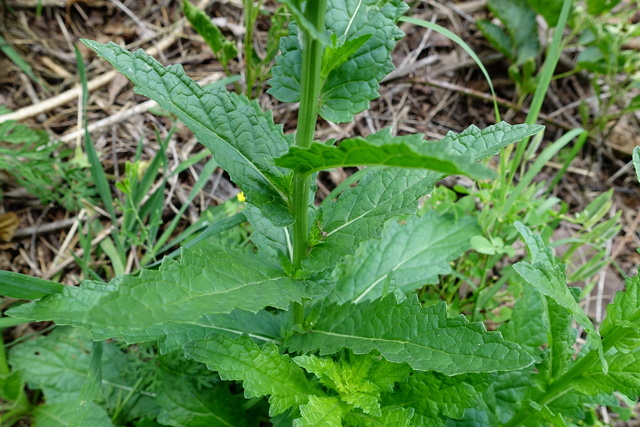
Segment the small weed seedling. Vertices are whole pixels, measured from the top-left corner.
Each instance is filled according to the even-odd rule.
[[[449,133],[442,141],[428,142],[420,134],[397,136],[391,128],[341,141],[314,141],[317,116],[336,123],[349,122],[378,96],[379,81],[393,69],[390,53],[402,33],[396,24],[408,7],[403,1],[283,0],[293,18],[272,72],[270,93],[283,102],[300,102],[296,134],[287,135],[257,103],[220,87],[201,88],[177,65],[164,67],[141,51],[131,53],[115,44],[84,41],[134,83],[136,91],[153,99],[185,122],[247,197],[245,215],[253,229],[251,248],[221,247],[207,241],[136,275],[121,275],[108,283],[89,281],[73,288],[9,273],[0,274],[3,295],[34,301],[8,309],[8,324],[48,320],[72,326],[14,347],[8,357],[15,373],[12,392],[25,383],[42,390],[47,403],[33,410],[33,420],[70,419],[72,425],[111,426],[133,419],[137,424],[255,426],[268,421],[278,426],[442,426],[446,425],[509,426],[566,425],[571,422],[594,425],[593,406],[621,407],[618,395],[630,402],[640,393],[640,297],[640,279],[628,278],[626,292],[617,295],[599,332],[577,303],[575,291],[566,286],[565,268],[530,228],[514,220],[514,226],[529,250],[529,258],[515,264],[505,280],[519,297],[510,317],[493,332],[461,315],[449,315],[446,301],[420,301],[418,290],[437,287],[441,275],[453,273],[451,265],[475,244],[481,250],[481,231],[476,218],[461,211],[449,212],[427,209],[417,215],[419,199],[432,192],[437,181],[448,174],[462,174],[479,179],[491,179],[495,174],[481,162],[510,144],[540,133],[542,126],[499,123],[482,130],[472,126],[460,134]],[[344,186],[319,206],[313,205],[316,172],[347,166],[369,166],[353,186]],[[577,355],[574,320],[586,331],[587,343]],[[489,241],[494,251],[509,253],[503,242]],[[131,346],[125,352],[118,342],[116,338]]]

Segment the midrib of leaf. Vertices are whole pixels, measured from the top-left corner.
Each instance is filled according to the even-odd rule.
[[[350,29],[353,24],[358,13],[363,4],[364,0],[359,0],[358,4],[352,16],[349,21],[347,26],[342,36],[341,37],[343,44],[346,39],[349,33]]]
[[[419,255],[429,250],[434,245],[444,240],[445,239],[440,239],[433,242],[428,246],[417,252],[405,259],[396,264],[389,272],[384,274],[380,277],[372,284],[366,289],[355,299],[354,298],[354,303],[357,303],[363,299],[369,292],[375,288],[375,286],[387,277],[390,273],[395,271],[403,265],[409,261],[413,259]]]
[[[277,345],[282,345],[281,342],[270,338],[255,334],[237,330],[210,325],[205,325],[198,323],[185,323],[192,325],[202,327],[208,329],[225,331],[239,335],[239,336],[246,335],[252,338],[266,342],[273,343]]]
[[[168,307],[178,304],[181,305],[187,302],[204,296],[221,295],[241,289],[247,286],[259,285],[265,283],[281,280],[284,276],[282,277],[272,278],[251,282],[242,283],[237,286],[232,288],[228,288],[223,291],[218,292],[208,293],[195,294],[188,290],[184,289],[189,295],[183,299],[179,299],[166,303],[155,305],[148,305],[149,308]],[[220,276],[228,276],[221,272]]]
[[[212,416],[219,422],[225,425],[230,427],[234,427],[233,425],[228,423],[225,419],[220,417],[216,413],[209,410],[207,405],[207,401],[201,398],[205,397],[200,394],[196,393],[194,393],[197,401],[205,408],[207,409],[206,415],[208,415]],[[200,412],[196,412],[192,410],[190,410],[190,412],[194,412],[200,414],[202,414]]]
[[[447,355],[456,354],[454,353],[448,353],[442,350],[440,350],[424,345],[418,344],[412,341],[393,340],[389,339],[365,337],[356,335],[352,335],[342,334],[326,331],[311,329],[310,332],[316,335],[320,334],[321,335],[334,336],[344,338],[355,339],[368,342],[379,342],[399,344],[406,346],[408,345],[430,350],[436,353]],[[444,328],[436,328],[429,330],[429,335],[441,329],[446,329]],[[415,338],[428,334],[413,335]],[[397,323],[390,328],[394,328],[398,326]],[[482,357],[475,355],[473,356],[481,359]],[[490,359],[485,357],[485,359],[490,360]]]

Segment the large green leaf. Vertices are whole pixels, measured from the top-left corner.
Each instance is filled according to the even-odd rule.
[[[431,211],[421,217],[412,217],[404,224],[393,222],[387,226],[381,240],[366,242],[355,255],[346,259],[339,268],[337,283],[332,292],[332,296],[341,302],[351,299],[356,303],[362,300],[378,298],[383,295],[387,282],[392,279],[395,285],[403,292],[409,292],[426,284],[437,284],[439,275],[447,274],[452,271],[449,262],[461,255],[464,251],[470,248],[469,239],[480,232],[475,220],[470,217],[457,218]]]
[[[323,69],[333,68],[323,83],[320,100],[320,116],[336,123],[352,121],[354,115],[368,108],[370,101],[378,97],[379,82],[394,68],[390,54],[396,41],[404,35],[396,26],[397,21],[407,8],[406,4],[399,0],[329,0],[325,23],[328,35],[335,35],[329,48],[338,51],[349,50],[343,47],[370,35],[359,48],[338,66],[323,64]],[[290,25],[290,36],[282,38],[280,43],[281,55],[276,58],[276,65],[272,70],[273,77],[269,82],[271,86],[269,93],[284,102],[296,102],[300,100],[301,62],[301,48],[299,43],[298,28],[294,25]],[[335,60],[335,56],[327,56],[325,60]]]
[[[458,174],[467,175],[477,178],[489,178],[494,175],[491,171],[468,156],[450,154],[446,152],[446,142],[427,142],[422,139],[423,135],[419,134],[391,137],[389,127],[366,138],[356,138],[343,140],[338,146],[329,145],[322,143],[314,143],[309,148],[291,147],[289,153],[275,160],[277,165],[283,167],[291,169],[299,173],[306,174],[339,167],[372,166],[384,166],[427,169],[446,174]],[[421,152],[414,150],[415,146],[420,146]]]
[[[531,286],[525,286],[522,294],[517,300],[515,304],[513,313],[509,321],[501,325],[498,329],[507,340],[517,342],[522,348],[527,350],[534,358],[539,358],[540,352],[540,347],[547,343],[547,329],[544,317],[545,312],[542,299],[540,293]]]
[[[388,168],[374,170],[365,175],[357,186],[348,188],[341,194],[336,203],[330,203],[323,207],[319,213],[322,243],[312,248],[308,256],[303,262],[303,267],[310,271],[318,271],[337,264],[343,256],[353,253],[361,242],[380,237],[386,221],[394,217],[415,213],[419,198],[431,192],[434,184],[444,176],[436,172],[417,169]],[[442,141],[447,153],[468,156],[477,161],[496,154],[507,145],[540,132],[544,127],[537,125],[510,125],[503,122],[481,130],[473,125],[460,134],[449,132]],[[415,145],[414,149],[420,153],[422,145]]]
[[[244,393],[246,398],[269,396],[270,410],[270,415],[277,415],[292,407],[307,403],[310,395],[323,396],[322,391],[307,379],[302,368],[295,364],[289,356],[280,354],[278,347],[273,344],[268,344],[261,348],[245,335],[235,340],[225,336],[213,334],[205,339],[188,343],[184,348],[189,357],[206,364],[209,369],[217,371],[222,379],[239,381],[243,382]]]
[[[257,254],[236,252],[231,250],[223,252],[202,248],[186,251],[179,261],[165,260],[158,270],[144,270],[137,276],[119,276],[109,284],[86,283],[80,287],[66,287],[63,292],[10,310],[9,314],[41,320],[52,320],[59,324],[67,324],[84,327],[91,330],[95,339],[103,339],[118,336],[134,336],[161,333],[164,326],[174,323],[196,324],[204,314],[228,313],[235,309],[242,309],[255,312],[267,306],[287,309],[290,302],[313,296],[322,290],[311,283],[298,282],[286,276],[283,272],[264,262]]]
[[[475,406],[480,403],[481,395],[491,384],[491,376],[487,374],[481,374],[459,375],[451,377],[436,373],[429,372],[413,373],[407,382],[399,384],[396,390],[386,396],[384,403],[393,404],[404,407],[410,407],[415,409],[413,420],[414,425],[445,426],[447,418],[459,419],[463,417],[465,409]]]
[[[569,310],[575,319],[586,331],[590,346],[598,351],[603,366],[606,371],[606,365],[601,338],[591,321],[576,301],[566,284],[565,266],[557,263],[550,249],[546,248],[541,238],[520,222],[514,224],[522,236],[528,248],[532,262],[519,262],[512,267],[531,285],[543,294],[553,299],[556,303]]]
[[[505,341],[499,333],[486,331],[482,323],[470,323],[462,316],[448,319],[445,303],[422,308],[415,296],[398,303],[392,294],[384,298],[359,304],[347,303],[343,305],[330,304],[321,308],[306,332],[292,336],[285,343],[294,351],[312,351],[319,350],[321,355],[334,353],[343,348],[347,348],[358,354],[362,354],[377,350],[389,361],[409,364],[413,369],[421,371],[436,371],[449,375],[522,369],[532,364],[534,360],[515,343]]]
[[[274,125],[271,114],[262,112],[256,101],[249,101],[243,96],[234,94],[219,86],[203,88],[187,76],[180,65],[165,67],[140,50],[132,53],[111,42],[105,45],[92,41],[82,41],[108,61],[134,83],[136,92],[155,100],[159,105],[177,116],[192,130],[200,142],[212,152],[220,166],[228,172],[233,180],[244,192],[248,202],[261,209],[274,224],[284,226],[294,222],[287,206],[292,172],[275,166],[273,159],[287,153],[292,139],[284,136],[281,126]]]

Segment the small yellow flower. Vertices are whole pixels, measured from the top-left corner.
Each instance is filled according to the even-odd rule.
[[[237,195],[237,197],[238,201],[243,202],[247,199],[246,198],[243,192],[239,192]]]

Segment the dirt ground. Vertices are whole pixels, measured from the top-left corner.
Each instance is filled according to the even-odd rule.
[[[148,100],[133,93],[130,83],[78,41],[82,38],[115,42],[131,49],[144,48],[164,64],[180,63],[195,81],[220,79],[223,75],[221,66],[213,59],[208,47],[184,20],[177,0],[159,0],[151,2],[110,0],[87,1],[42,0],[43,10],[38,18],[34,0],[6,0],[0,3],[0,35],[27,60],[37,76],[48,83],[47,91],[33,83],[7,57],[0,53],[0,103],[15,111],[20,122],[45,131],[73,147],[81,143],[78,120],[78,76],[73,45],[77,45],[85,60],[90,89],[88,116],[92,138],[107,170],[117,176],[124,170],[124,162],[132,158],[139,140],[145,140],[143,155],[151,159],[159,148],[155,132],[165,136],[173,123],[167,118],[150,113]],[[399,133],[423,132],[429,139],[440,139],[448,131],[461,132],[473,123],[481,128],[495,123],[488,85],[471,59],[457,45],[436,33],[405,24],[401,26],[408,36],[399,43],[393,55],[397,68],[382,84],[381,98],[373,103],[371,110],[358,115],[355,122],[341,126],[321,121],[318,126],[318,140],[365,134],[393,125]],[[602,192],[614,189],[614,209],[622,212],[622,232],[610,243],[610,254],[618,268],[610,267],[602,277],[590,312],[597,318],[615,290],[622,288],[621,273],[634,274],[640,262],[639,248],[640,190],[631,162],[630,151],[640,143],[640,113],[623,116],[608,132],[591,137],[557,187],[554,194],[569,204],[571,211],[579,211]],[[69,252],[81,253],[77,236],[71,235],[77,215],[56,205],[45,206],[14,184],[6,170],[0,214],[16,213],[20,223],[14,235],[0,246],[0,268],[58,280],[68,284],[78,283],[81,275]],[[489,16],[484,0],[448,2],[419,1],[413,15],[450,28],[472,47],[489,69],[499,96],[503,118],[512,123],[523,122],[527,109],[517,109],[515,88],[508,76],[506,60],[488,45],[476,28],[475,20]],[[553,82],[542,111],[542,122],[547,126],[546,143],[580,124],[579,103],[595,94],[582,73]],[[237,191],[222,172],[216,174],[184,218],[185,225],[196,220],[202,210],[235,196]],[[240,0],[205,1],[205,9],[231,38],[242,40],[242,12]],[[168,155],[171,163],[182,160],[204,149],[182,125],[175,134]],[[289,132],[295,128],[295,109],[263,94],[259,100]],[[191,172],[179,174],[168,214],[182,203],[201,167],[196,164]],[[322,175],[318,194],[321,199],[350,172],[340,170]],[[256,44],[264,46],[269,20],[260,18]],[[539,178],[544,180],[559,169],[553,161]],[[231,61],[231,73],[242,73],[241,63]],[[561,232],[570,235],[572,228],[563,225]],[[563,58],[565,68],[572,60],[570,54]],[[273,2],[267,2],[267,9],[275,9]]]

